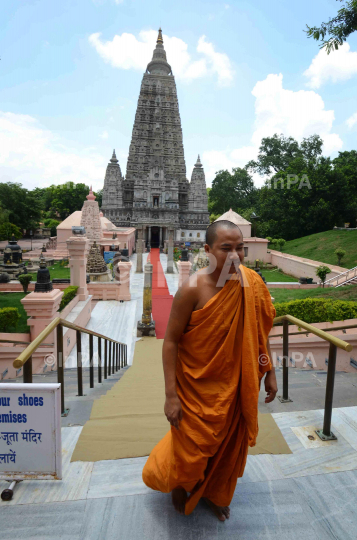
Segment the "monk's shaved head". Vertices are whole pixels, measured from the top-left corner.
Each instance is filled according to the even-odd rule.
[[[243,235],[240,229],[237,225],[230,221],[226,220],[220,220],[212,223],[206,230],[206,243],[210,246],[208,247],[212,248],[214,243],[215,243],[217,236],[217,231],[221,229],[234,229],[238,230],[243,240]]]

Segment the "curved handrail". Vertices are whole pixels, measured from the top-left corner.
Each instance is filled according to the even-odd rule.
[[[283,315],[274,319],[273,324],[279,323],[285,320],[297,326],[299,326],[305,329],[319,337],[346,351],[350,352],[353,349],[352,345],[337,337],[333,336],[328,333],[309,324],[293,316],[289,315]]]
[[[57,326],[61,325],[70,329],[77,330],[81,332],[101,338],[105,339],[114,343],[124,345],[124,343],[120,342],[108,337],[88,329],[69,322],[57,316],[20,354],[13,362],[13,367],[17,369],[21,368],[32,355],[36,349],[40,346],[46,337],[57,328]]]

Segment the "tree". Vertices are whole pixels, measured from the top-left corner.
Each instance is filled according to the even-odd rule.
[[[276,174],[287,169],[293,161],[300,157],[308,161],[316,161],[322,152],[323,141],[317,134],[303,139],[301,145],[292,137],[286,137],[282,134],[275,134],[271,137],[263,138],[259,150],[257,161],[252,160],[246,165],[246,169],[259,173],[261,175],[267,175]]]
[[[346,251],[341,248],[337,248],[334,252],[338,259],[338,265],[340,266],[342,258],[345,256],[346,252]]]
[[[97,202],[98,202],[99,207],[100,209],[102,205],[102,201],[103,189],[98,190],[97,192],[93,192],[96,197]]]
[[[56,236],[57,234],[57,227],[60,223],[59,221],[49,218],[48,218],[44,220],[44,226],[51,229],[51,236]]]
[[[223,214],[231,208],[234,210],[241,209],[246,209],[254,206],[257,200],[258,191],[254,184],[252,178],[246,169],[238,168],[233,168],[231,173],[226,170],[218,171],[214,180],[213,179],[212,187],[209,193],[209,203],[211,212],[217,214]]]
[[[311,37],[317,41],[321,41],[320,48],[324,48],[328,54],[335,49],[336,50],[345,41],[350,34],[357,30],[357,0],[348,0],[345,6],[340,9],[335,17],[331,19],[327,23],[322,22],[320,27],[310,27],[306,25],[308,30],[306,32],[308,37]],[[332,36],[325,40],[326,35]]]
[[[320,265],[316,270],[316,275],[318,276],[322,283],[324,289],[324,286],[327,274],[331,273],[331,269],[328,267],[324,265]]]
[[[82,183],[76,184],[72,182],[67,182],[66,184],[60,185],[53,185],[48,188],[50,194],[46,194],[47,205],[51,206],[45,209],[50,211],[51,215],[48,217],[56,217],[56,213],[63,220],[75,211],[81,210],[84,202],[89,192],[89,187]]]
[[[22,184],[7,182],[9,183],[0,183],[0,205],[8,211],[8,221],[21,229],[37,228],[41,219],[42,203],[33,193],[22,187]]]
[[[10,240],[13,234],[17,241],[18,240],[23,237],[21,229],[15,225],[9,222],[5,222],[0,225],[0,240]]]

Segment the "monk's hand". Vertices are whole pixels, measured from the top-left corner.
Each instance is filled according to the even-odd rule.
[[[265,390],[267,393],[267,395],[265,399],[265,403],[269,403],[273,401],[275,398],[276,394],[278,390],[276,378],[275,374],[273,371],[269,371],[266,375],[265,380]]]
[[[178,429],[179,429],[179,424],[182,419],[182,407],[180,401],[177,395],[166,396],[164,411],[167,418],[171,425]]]

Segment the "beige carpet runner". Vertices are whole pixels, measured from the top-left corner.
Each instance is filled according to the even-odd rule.
[[[84,426],[73,454],[71,461],[95,461],[137,457],[149,455],[152,449],[170,428],[163,411],[164,405],[164,381],[161,354],[163,340],[145,337],[136,343],[133,364],[119,381],[106,394],[94,402],[90,419]],[[292,453],[271,414],[259,414],[259,432],[256,446],[249,449],[249,454],[285,454]]]

